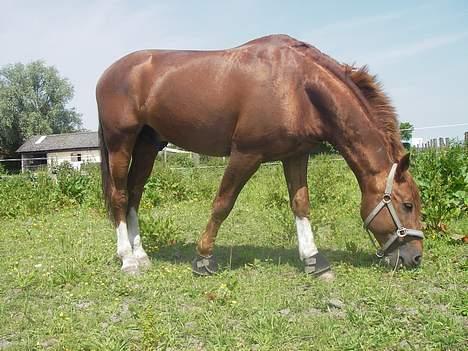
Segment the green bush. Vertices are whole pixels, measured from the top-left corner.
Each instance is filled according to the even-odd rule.
[[[209,170],[203,169],[191,168],[184,170],[171,169],[160,164],[156,164],[154,171],[146,183],[142,201],[142,207],[149,208],[159,206],[164,203],[168,203],[184,201],[188,201],[209,200],[213,198],[220,179]]]
[[[174,244],[178,241],[181,235],[181,229],[177,226],[175,224],[171,218],[161,218],[145,212],[140,212],[139,217],[139,222],[141,234],[146,248],[148,252],[153,252],[161,247]]]
[[[194,163],[193,159],[191,155],[186,153],[168,153],[167,156],[167,164],[171,166],[172,167],[194,167]]]
[[[55,172],[57,176],[57,184],[59,191],[70,199],[70,200],[75,201],[79,204],[83,203],[87,194],[89,190],[90,177],[81,173],[77,170],[72,167],[68,162],[64,162],[59,166],[56,167]]]
[[[412,165],[412,171],[421,193],[423,219],[428,229],[439,231],[445,231],[448,223],[453,220],[468,212],[468,146],[459,144],[443,149],[430,149],[414,153]]]
[[[27,173],[15,176],[3,177],[0,182],[0,217],[17,217],[36,214],[62,207],[66,205],[66,200],[56,190],[56,186],[52,178],[47,173],[41,172],[36,173]]]

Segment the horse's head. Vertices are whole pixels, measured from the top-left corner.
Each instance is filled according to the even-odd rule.
[[[361,215],[364,221],[364,226],[374,234],[381,247],[378,251],[378,256],[385,257],[386,262],[393,266],[401,264],[407,267],[416,267],[420,265],[422,259],[423,243],[423,234],[421,230],[421,203],[419,193],[416,185],[408,170],[410,157],[408,153],[397,163],[377,177],[375,184],[370,185],[363,194],[361,209]]]

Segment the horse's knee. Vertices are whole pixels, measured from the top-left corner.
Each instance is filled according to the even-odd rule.
[[[128,196],[126,192],[127,191],[119,190],[115,190],[112,192],[111,199],[111,205],[114,219],[115,219],[117,225],[118,223],[122,221],[126,222],[126,216],[128,201]]]
[[[307,189],[301,189],[295,194],[291,202],[291,206],[294,214],[298,217],[308,217],[309,213],[309,199]]]

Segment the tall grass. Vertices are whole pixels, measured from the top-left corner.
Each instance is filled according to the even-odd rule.
[[[97,165],[89,165],[78,171],[67,165],[63,165],[50,174],[46,172],[30,173],[0,178],[0,218],[24,217],[52,211],[61,208],[76,208],[81,207],[92,208],[104,215],[100,187],[99,170]],[[430,150],[413,153],[412,172],[420,188],[423,202],[423,219],[430,230],[445,231],[449,222],[468,213],[468,148],[464,145],[456,145],[450,148],[439,150]],[[141,207],[143,211],[142,226],[147,231],[153,231],[154,225],[166,232],[173,228],[171,223],[158,222],[151,224],[153,216],[151,210],[164,203],[173,203],[189,201],[202,201],[211,202],[222,176],[223,169],[221,159],[218,164],[221,168],[197,168],[188,163],[184,165],[190,167],[172,169],[157,161],[153,172],[146,185]],[[356,194],[357,185],[352,174],[344,163],[333,161],[336,156],[315,156],[309,170],[310,196],[316,222],[332,224],[339,220],[339,212],[327,210],[331,207],[347,212],[355,210],[359,200]],[[283,232],[283,240],[288,241],[291,231],[291,216],[288,203],[288,198],[281,167],[275,167],[275,171],[262,172],[262,181],[269,184],[264,205],[271,209],[272,220],[279,222]],[[182,165],[178,159],[177,168]]]

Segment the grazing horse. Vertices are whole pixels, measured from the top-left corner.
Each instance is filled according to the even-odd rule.
[[[379,245],[378,255],[393,265],[419,266],[422,256],[421,210],[418,190],[409,172],[409,155],[405,153],[400,140],[395,111],[374,76],[369,75],[366,67],[359,69],[338,63],[312,46],[284,35],[273,35],[254,40],[233,49],[214,51],[145,50],[132,53],[118,60],[103,73],[97,85],[97,96],[102,162],[101,166],[104,197],[117,232],[117,252],[122,261],[122,271],[134,273],[151,263],[143,248],[138,225],[138,209],[145,183],[152,170],[156,156],[169,142],[196,153],[214,156],[230,156],[218,191],[213,202],[211,215],[197,246],[197,255],[192,266],[194,272],[203,275],[214,273],[217,267],[213,254],[215,238],[222,223],[228,216],[241,189],[263,162],[278,160],[282,161],[292,210],[295,216],[300,257],[304,263],[306,272],[327,278],[332,276],[328,262],[316,247],[309,219],[309,199],[307,183],[307,169],[309,154],[320,142],[327,141],[336,147],[356,176],[362,193],[361,214],[366,228],[372,232]]]

